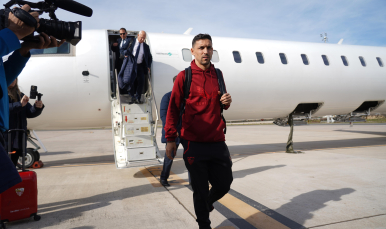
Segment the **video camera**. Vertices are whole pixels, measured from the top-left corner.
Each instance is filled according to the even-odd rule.
[[[19,0],[12,0],[5,4],[4,5],[5,9],[0,10],[0,30],[8,27],[8,18],[9,12],[12,12],[15,16],[26,24],[34,27],[39,34],[43,32],[50,36],[51,35],[60,40],[64,39],[68,42],[75,46],[81,39],[82,21],[72,22],[59,21],[54,12],[59,8],[84,16],[91,17],[93,13],[92,9],[82,4],[72,0],[46,0],[35,3]],[[32,10],[29,12],[38,12],[40,15],[45,12],[49,13],[50,19],[39,19],[40,28],[37,28],[37,21],[27,12],[18,8],[11,9],[10,7],[16,4],[21,5],[28,4],[32,8],[36,8],[39,10]],[[32,34],[24,38],[23,40],[34,40],[33,32]]]

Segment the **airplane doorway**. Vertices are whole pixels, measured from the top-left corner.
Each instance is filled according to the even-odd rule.
[[[108,30],[108,43],[109,53],[110,73],[110,95],[111,99],[116,99],[117,89],[117,77],[119,73],[118,71],[117,73],[116,66],[117,59],[120,56],[111,50],[113,43],[117,42],[117,39],[120,39],[119,30]],[[139,32],[140,31],[127,31],[127,35],[130,39],[137,36]]]
[[[119,72],[117,72],[116,67],[117,58],[119,58],[119,55],[112,51],[111,46],[112,48],[113,43],[117,42],[118,41],[116,40],[120,38],[119,31],[120,30],[108,30],[108,42],[109,52],[110,74],[110,95],[111,99],[116,99],[117,91],[118,90],[117,85],[117,79]],[[143,91],[144,95],[149,89],[149,83],[152,81],[148,79],[151,79],[151,71],[150,73],[145,75],[144,87]],[[131,31],[127,30],[127,35],[129,39],[130,39],[134,37],[135,39],[138,35],[139,31]],[[148,38],[148,36],[145,41],[149,46]]]

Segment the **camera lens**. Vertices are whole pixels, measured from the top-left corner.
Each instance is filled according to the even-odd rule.
[[[51,35],[58,39],[67,39],[65,40],[73,45],[76,45],[81,39],[81,21],[73,22],[66,22],[58,20],[54,20],[40,19],[39,24],[40,22],[40,26],[37,30],[37,32],[41,33],[42,32],[46,33],[47,35]]]

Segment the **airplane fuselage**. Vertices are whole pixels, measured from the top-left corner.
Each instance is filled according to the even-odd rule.
[[[222,70],[228,92],[232,95],[233,102],[231,108],[224,113],[227,120],[279,118],[288,116],[300,103],[322,103],[321,107],[313,116],[337,115],[350,113],[366,101],[377,101],[382,102],[386,100],[386,67],[384,67],[386,59],[386,48],[378,47],[279,41],[234,38],[212,37],[214,50],[218,52],[218,62],[213,62],[214,66]],[[111,40],[108,39],[112,31],[102,30],[83,31],[82,41],[75,47],[71,47],[71,53],[63,55],[55,54],[33,55],[18,79],[22,92],[29,94],[30,85],[38,85],[38,91],[44,95],[42,99],[46,106],[41,116],[28,121],[28,128],[33,129],[58,129],[97,128],[111,126],[111,97],[110,74],[112,70],[109,51]],[[182,56],[190,49],[193,36],[187,35],[148,33],[147,39],[153,58],[151,77],[158,107],[163,95],[172,90],[172,78],[190,65],[189,55]],[[386,102],[376,109],[373,113],[386,113]],[[233,51],[239,52],[242,63],[235,63]],[[259,63],[255,52],[261,52],[265,63]],[[287,64],[283,64],[279,53],[285,54]],[[346,57],[349,66],[344,66],[341,55]],[[305,54],[309,64],[304,64],[301,54]],[[359,56],[364,57],[365,67],[361,64]],[[384,63],[382,68],[377,60],[377,56]],[[325,64],[322,54],[328,59],[329,65]],[[89,76],[82,75],[83,71],[89,71]]]

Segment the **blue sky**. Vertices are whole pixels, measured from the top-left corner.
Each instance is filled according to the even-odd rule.
[[[56,13],[60,20],[72,21],[79,20],[83,21],[83,29],[117,29],[124,26],[129,30],[145,30],[149,32],[158,32],[183,34],[189,27],[193,28],[192,34],[205,33],[216,36],[296,41],[313,42],[322,42],[320,34],[326,32],[330,43],[337,43],[340,39],[344,38],[343,44],[379,46],[386,46],[386,0],[337,0],[333,1],[327,0],[264,0],[235,1],[231,0],[197,0],[193,1],[173,0],[142,0],[138,1],[124,0],[107,1],[103,0],[78,0],[79,2],[92,8],[95,12],[91,18],[76,15],[59,9]],[[48,17],[47,13],[42,17]]]

